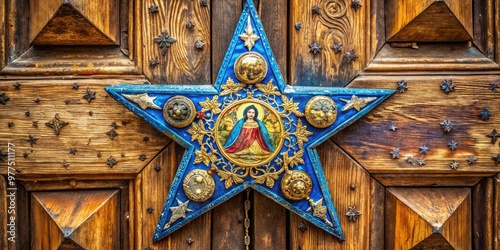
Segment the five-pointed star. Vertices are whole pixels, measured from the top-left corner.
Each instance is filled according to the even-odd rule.
[[[353,95],[350,100],[344,99],[341,98],[342,101],[346,102],[346,104],[342,110],[343,111],[345,111],[353,108],[359,111],[364,107],[370,102],[376,99],[376,97],[371,97],[359,98],[358,96],[354,95]]]
[[[161,108],[155,104],[154,103],[154,99],[155,101],[156,97],[151,97],[147,95],[149,94],[143,93],[144,94],[132,95],[123,95],[123,96],[139,105],[144,111],[147,108],[151,108],[161,110]]]
[[[392,94],[395,90],[287,86],[281,74],[252,1],[247,1],[214,85],[123,85],[106,87],[106,91],[115,99],[186,149],[167,196],[153,239],[158,241],[214,207],[249,188],[256,190],[341,240],[344,236],[325,178],[316,147],[373,109]],[[254,154],[251,150],[233,155],[225,144],[233,131],[241,131],[243,122],[248,118],[252,106],[254,122],[259,126],[262,146],[256,146],[270,153]],[[259,62],[265,61],[267,70],[252,73],[266,72],[261,81],[255,84],[244,84],[246,79],[236,76],[235,67],[237,59],[249,54]],[[164,108],[160,110],[149,107],[145,109],[125,96],[146,94],[153,104]],[[261,39],[254,41],[252,53],[239,36],[249,26]],[[307,108],[306,104],[319,96],[329,101],[330,108],[325,111]],[[335,114],[336,118],[328,126],[315,126],[310,123],[323,116],[317,112],[328,112],[328,116]],[[344,105],[343,100],[359,96],[363,104],[356,104],[359,109],[345,108],[353,103]],[[255,157],[265,155],[264,160]],[[308,115],[316,119],[307,120]],[[247,118],[242,118],[244,111]]]

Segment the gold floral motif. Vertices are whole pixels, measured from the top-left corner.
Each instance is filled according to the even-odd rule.
[[[216,173],[220,176],[220,180],[223,181],[225,181],[225,187],[226,189],[230,188],[233,184],[240,184],[244,182],[243,177],[233,172],[229,171],[220,171],[220,170]]]
[[[207,167],[211,162],[215,162],[217,159],[217,157],[214,150],[213,152],[213,149],[211,153],[207,153],[207,151],[204,145],[201,145],[200,150],[195,151],[195,156],[194,163],[196,164],[201,163],[203,162]]]
[[[298,117],[303,117],[304,115],[304,113],[300,112],[298,109],[298,104],[300,103],[295,103],[293,102],[293,98],[292,96],[289,100],[286,96],[282,96],[282,100],[283,104],[282,105],[285,111],[292,113]]]
[[[235,83],[233,79],[230,77],[229,76],[225,84],[221,85],[222,92],[221,90],[220,96],[223,96],[232,94],[237,92],[241,90],[245,87],[245,85],[240,83]]]
[[[218,102],[218,96],[215,96],[211,99],[213,100],[209,100],[207,96],[206,101],[200,102],[200,104],[202,108],[201,112],[211,111],[213,114],[217,114],[221,112],[220,106],[222,105],[219,103]]]
[[[187,133],[191,134],[191,141],[197,140],[201,146],[204,138],[208,133],[205,128],[202,120],[199,120],[198,124],[194,123],[193,121],[192,126],[192,127],[187,130]]]
[[[271,79],[267,84],[256,84],[256,88],[262,92],[266,95],[272,95],[281,96],[281,93],[278,91],[276,90],[278,89],[273,83]]]

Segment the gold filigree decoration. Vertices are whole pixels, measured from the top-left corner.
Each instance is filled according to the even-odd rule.
[[[307,130],[307,126],[303,125],[301,119],[298,119],[296,127],[296,131],[293,133],[296,137],[297,141],[297,145],[301,148],[303,147],[303,142],[308,142],[308,136],[313,135],[313,133]]]
[[[283,164],[286,169],[288,169],[288,167],[292,168],[299,165],[300,164],[304,164],[304,161],[302,157],[304,153],[304,151],[301,147],[300,150],[296,152],[290,157],[288,155],[288,151],[283,154],[283,159],[284,163]]]
[[[220,96],[223,96],[232,94],[237,92],[245,88],[245,84],[237,83],[235,83],[233,79],[230,77],[229,76],[225,84],[221,85],[222,93],[221,91]]]
[[[304,115],[304,113],[300,112],[298,108],[298,104],[300,103],[295,103],[293,102],[293,98],[292,96],[289,100],[286,96],[281,96],[282,101],[283,103],[282,105],[285,111],[292,113],[298,117],[303,117]]]
[[[257,84],[255,85],[257,89],[264,93],[266,95],[272,95],[281,96],[281,93],[278,91],[276,90],[278,89],[277,86],[273,85],[273,83],[271,79],[267,84]]]
[[[206,147],[203,145],[201,145],[200,150],[195,151],[195,157],[194,162],[195,164],[202,163],[202,162],[207,166],[209,166],[210,162],[214,162],[218,160],[217,159],[216,151],[212,149],[212,150],[209,154],[207,151]]]
[[[197,140],[201,146],[204,138],[208,133],[205,128],[202,120],[199,120],[198,124],[197,125],[194,121],[192,124],[192,127],[187,130],[188,133],[191,134],[191,141]]]
[[[200,102],[200,104],[202,108],[201,112],[204,112],[209,111],[213,113],[211,114],[217,114],[221,112],[220,106],[222,105],[219,103],[218,102],[218,96],[214,96],[211,101],[207,96],[206,101]]]
[[[225,187],[226,189],[230,188],[233,184],[240,184],[244,182],[243,178],[247,176],[245,175],[239,175],[234,172],[230,171],[222,171],[220,170],[216,173],[220,176],[220,180],[223,181],[225,181]]]

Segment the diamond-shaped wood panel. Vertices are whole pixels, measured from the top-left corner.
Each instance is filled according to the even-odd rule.
[[[409,1],[387,0],[386,4],[387,40],[391,42],[445,42],[468,41],[472,40],[473,33],[472,14],[472,0],[466,0],[453,1],[449,0],[444,1],[430,0],[413,0]]]
[[[386,195],[386,247],[389,249],[471,249],[472,245],[471,218],[471,197],[469,188],[388,188]]]
[[[31,224],[32,228],[32,246],[37,249],[119,249],[120,245],[120,204],[117,190],[84,190],[82,191],[38,192],[33,192],[31,197],[32,209],[31,216],[32,220]]]
[[[70,0],[66,1],[50,0],[45,1],[35,0],[30,0],[29,41],[35,45],[114,45],[118,44],[119,38],[119,0]]]

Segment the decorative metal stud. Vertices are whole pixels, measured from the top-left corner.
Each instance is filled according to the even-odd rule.
[[[124,97],[140,106],[144,111],[146,108],[150,108],[160,110],[162,109],[154,103],[154,100],[158,97],[150,97],[148,94],[144,93],[143,94],[131,95],[123,94]]]
[[[319,128],[325,128],[333,124],[337,117],[337,111],[338,113],[337,107],[334,101],[330,98],[326,96],[319,95],[315,96],[308,101],[305,107],[305,117],[308,122],[313,126]]]
[[[361,9],[362,5],[360,1],[358,0],[353,0],[351,4],[351,6],[356,12],[360,7]]]
[[[109,139],[113,139],[119,134],[114,130],[116,129],[112,129],[109,131],[105,133],[111,138]]]
[[[189,99],[183,96],[174,96],[167,101],[164,105],[163,110],[163,114],[164,118],[167,122],[169,124],[175,127],[180,128],[186,127],[192,123],[196,116],[196,109],[193,102]]]
[[[356,188],[356,184],[352,183],[350,185],[350,189],[353,190],[357,189]]]
[[[425,158],[424,160],[421,156],[417,161],[417,164],[420,166],[425,165]]]
[[[31,111],[26,111],[25,114],[25,116],[29,117],[31,113],[29,112]]]
[[[32,126],[38,128],[38,120],[34,120],[33,122],[32,120]]]
[[[187,174],[183,181],[183,188],[184,192],[189,199],[198,202],[203,202],[209,199],[213,194],[215,190],[215,182],[212,176],[208,174],[206,170],[194,169]]]
[[[40,103],[40,98],[36,97],[38,98],[33,99],[33,102],[38,103],[36,104]]]
[[[70,165],[68,161],[67,163],[67,160],[63,160],[63,167],[67,169]]]
[[[146,155],[142,154],[139,156],[139,160],[144,161],[146,160]]]
[[[152,3],[149,7],[149,11],[154,14],[154,13],[158,13],[159,12],[158,7],[157,5],[153,4]]]
[[[423,144],[419,149],[420,149],[420,154],[427,154],[427,151],[430,149],[425,145],[427,144]]]
[[[8,153],[6,152],[4,152],[0,147],[0,161],[5,162],[8,157]]]
[[[455,91],[455,86],[451,78],[448,78],[443,80],[440,86],[443,91],[447,94],[449,94],[451,92]]]
[[[493,129],[492,132],[491,132],[485,136],[492,138],[491,141],[492,144],[495,144],[497,140],[500,136],[500,134],[497,133],[496,129]]]
[[[191,29],[192,30],[195,26],[195,25],[190,19],[186,24],[186,28]]]
[[[452,161],[449,165],[452,170],[457,170],[459,168],[459,164],[458,161],[454,160],[452,160]]]
[[[453,124],[450,120],[445,120],[441,123],[440,124],[441,126],[445,133],[446,132],[450,132],[453,128],[454,125]]]
[[[23,154],[23,158],[28,158],[29,155],[30,154],[25,151]]]
[[[150,139],[148,136],[145,136],[143,139],[144,142],[147,143],[151,140]]]
[[[149,62],[149,66],[152,70],[153,69],[159,64],[160,64],[158,60],[156,59],[150,59]]]
[[[409,155],[406,157],[406,161],[412,165],[414,165],[414,159],[413,155]]]
[[[294,26],[296,30],[300,30],[302,28],[302,24],[299,22],[297,22],[297,24],[296,22]]]
[[[21,85],[19,82],[17,82],[13,84],[14,88],[17,90],[19,90]]]
[[[87,87],[85,95],[84,94],[83,98],[87,99],[87,100],[89,104],[93,99],[96,99],[95,94],[96,92],[91,91],[89,87],[88,89]]]
[[[355,222],[361,214],[361,212],[357,210],[358,209],[354,206],[349,206],[348,211],[346,214],[347,218],[348,216],[349,221],[351,221]]]
[[[125,126],[129,123],[125,120],[122,120],[121,123],[124,127]]]
[[[169,47],[170,49],[171,44],[176,42],[177,41],[175,38],[171,37],[167,30],[165,29],[159,37],[154,38],[154,42],[158,43],[159,47],[161,50],[163,56],[165,56],[167,54],[168,50]]]
[[[495,155],[497,156],[492,156],[492,158],[495,162],[496,165],[500,164],[500,154]]]
[[[202,40],[197,40],[195,44],[195,48],[200,50],[203,49],[204,45],[205,45]]]
[[[495,92],[498,87],[499,89],[500,85],[498,82],[493,82],[489,84],[489,89],[493,92]]]
[[[472,155],[468,157],[467,160],[467,161],[469,165],[474,164],[477,160],[478,159],[474,156]]]
[[[9,98],[5,93],[6,92],[2,92],[1,94],[0,92],[0,103],[3,103],[1,104],[6,105],[6,103],[10,100],[10,96]]]
[[[125,155],[124,153],[121,153],[121,156],[122,158],[126,156]]]
[[[33,147],[33,144],[36,144],[36,141],[39,139],[37,138],[33,135],[29,135],[29,137],[27,141],[30,143],[31,147]]]
[[[394,122],[391,121],[389,124],[389,130],[394,131],[396,131],[397,127]]]
[[[116,159],[112,156],[110,156],[106,161],[107,165],[111,168],[115,165],[117,164],[117,163]],[[99,153],[98,152],[98,157],[100,157],[99,155],[101,154]]]
[[[187,238],[189,239],[186,239],[187,244],[190,245],[195,241],[191,238]]]
[[[336,41],[335,40],[333,46],[331,46],[331,49],[334,50],[335,54],[339,53],[342,49],[343,44]]]
[[[111,125],[112,128],[117,129],[117,127],[118,127],[116,122],[112,122]]]
[[[76,155],[77,149],[73,147],[71,147],[69,151],[69,154]]]
[[[407,87],[407,81],[403,80],[400,81],[396,83],[397,85],[397,90],[401,93],[405,92],[408,88]]]
[[[351,49],[350,51],[345,54],[345,58],[346,58],[348,63],[352,62],[350,61],[355,61],[357,59],[357,55],[356,57],[354,49]]]
[[[70,102],[70,99],[69,101],[68,99],[64,101],[67,106]]]
[[[163,168],[159,165],[156,165],[154,168],[154,169],[156,172],[160,172],[162,169]]]
[[[78,90],[79,86],[80,85],[76,82],[75,81],[72,85],[72,89],[74,90]]]
[[[201,0],[200,3],[202,6],[207,7],[208,7],[209,3],[208,4],[208,0]]]
[[[347,99],[340,98],[341,101],[346,102],[345,106],[343,107],[341,111],[346,111],[353,108],[357,110],[358,112],[370,102],[376,100],[376,97],[365,97],[359,98],[358,96],[354,95],[352,95],[350,100],[345,100]]]
[[[400,158],[400,148],[393,148],[392,152],[391,150],[390,153],[392,157],[392,159],[396,159]]]
[[[318,5],[314,5],[312,8],[312,13],[315,14],[320,14],[320,7]]]
[[[154,211],[153,206],[152,208],[151,206],[146,209],[146,210],[148,213],[152,213]]]
[[[100,159],[102,155],[99,151],[97,154],[98,159],[99,157]]]
[[[484,121],[488,121],[492,114],[489,111],[487,107],[486,106],[480,114],[479,113],[480,118]]]
[[[288,199],[296,201],[308,198],[312,190],[313,185],[312,181],[310,177],[306,172],[298,170],[294,170],[286,172],[282,179],[281,184],[281,189],[285,197]]]
[[[315,55],[320,52],[321,48],[322,50],[322,46],[320,46],[316,40],[311,44],[309,45],[310,51],[311,52]]]
[[[89,112],[89,116],[93,116],[94,112],[93,114],[93,111],[89,111],[88,114]]]
[[[14,125],[14,123],[13,122],[9,122],[7,123],[9,128],[13,127]]]
[[[450,150],[454,151],[454,150],[458,148],[458,143],[457,143],[453,140],[451,140],[448,144]]]
[[[51,127],[54,131],[56,135],[59,135],[62,128],[68,124],[68,123],[61,120],[60,119],[58,114],[56,113],[53,119],[49,122],[45,123],[46,126]]]
[[[307,228],[306,224],[302,221],[301,221],[298,227],[298,228],[301,232],[305,232],[307,229]]]

